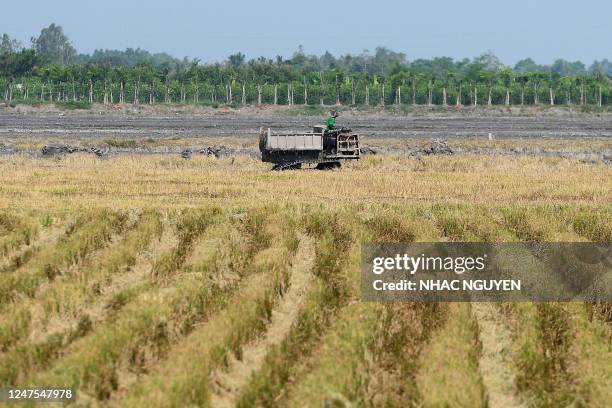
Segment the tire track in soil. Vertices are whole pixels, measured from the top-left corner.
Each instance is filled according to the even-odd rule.
[[[315,253],[313,239],[305,234],[301,234],[297,252],[291,269],[290,284],[288,290],[273,311],[270,323],[264,337],[244,347],[241,360],[230,357],[229,369],[216,371],[212,376],[214,391],[211,396],[210,405],[214,407],[234,407],[242,389],[247,385],[252,373],[256,372],[262,366],[265,357],[270,347],[278,345],[285,338],[297,316],[312,278],[311,271],[313,265]]]
[[[479,366],[484,385],[487,391],[488,404],[490,408],[523,407],[528,406],[518,397],[515,385],[515,377],[508,354],[511,348],[511,334],[507,327],[501,322],[502,316],[493,303],[475,302],[471,304],[472,313],[477,322],[482,349],[479,361]]]

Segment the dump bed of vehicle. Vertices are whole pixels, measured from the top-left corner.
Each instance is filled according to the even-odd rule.
[[[269,128],[267,130],[267,135],[265,143],[265,148],[269,150],[307,151],[310,150],[319,151],[323,149],[323,133],[297,133],[273,134]]]

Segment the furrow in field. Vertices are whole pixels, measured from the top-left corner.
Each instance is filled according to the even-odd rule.
[[[31,238],[29,244],[23,244],[18,247],[14,248],[7,253],[0,264],[0,273],[10,273],[21,267],[31,260],[38,252],[47,247],[55,245],[62,235],[65,233],[66,227],[61,219],[54,219],[49,216],[46,216],[43,226],[38,228],[38,232],[35,236]]]
[[[289,283],[289,288],[272,312],[271,320],[264,336],[243,348],[240,359],[230,358],[229,369],[216,371],[213,375],[214,392],[211,394],[210,405],[214,407],[234,407],[240,391],[247,383],[252,373],[259,369],[262,365],[266,354],[270,347],[275,347],[286,337],[300,310],[310,284],[312,275],[311,270],[314,260],[314,244],[312,238],[305,234],[301,234],[299,246],[292,262]]]
[[[37,253],[36,257],[21,268],[6,274],[0,282],[0,308],[4,309],[6,305],[23,296],[30,297],[34,296],[40,285],[70,273],[70,269],[79,263],[92,252],[107,245],[113,236],[123,228],[126,221],[126,215],[104,210],[96,210],[89,213],[77,221],[72,231],[68,231],[56,244]]]
[[[155,261],[150,275],[151,289],[140,294],[114,314],[112,319],[101,325],[92,333],[75,342],[66,349],[63,357],[57,361],[51,369],[31,377],[27,382],[60,383],[72,384],[81,390],[83,398],[106,400],[125,380],[123,373],[138,376],[145,372],[152,362],[163,357],[171,346],[194,329],[198,323],[204,320],[225,304],[232,285],[226,281],[235,281],[233,272],[227,270],[227,264],[244,266],[246,259],[244,255],[253,253],[252,248],[259,248],[266,245],[266,237],[259,232],[260,241],[255,241],[253,236],[243,230],[251,228],[252,218],[242,221],[237,232],[232,227],[228,233],[228,240],[224,240],[211,261],[196,268],[184,264],[198,238],[212,225],[219,221],[218,211],[215,207],[202,210],[193,210],[182,216],[177,225],[178,241],[171,253],[162,253]],[[154,274],[156,266],[163,265],[167,273],[162,281]],[[169,269],[168,259],[174,266],[180,257],[181,270]]]
[[[585,304],[576,302],[565,304],[564,308],[568,311],[568,318],[573,337],[569,352],[572,362],[569,368],[577,382],[576,387],[577,391],[576,405],[595,407],[608,407],[612,398],[612,370],[610,366],[612,359],[612,326],[597,319],[589,318],[589,307]]]
[[[473,320],[476,324],[476,331],[480,348],[478,356],[478,368],[486,394],[486,405],[493,407],[515,407],[524,406],[524,402],[517,396],[518,392],[515,385],[516,374],[511,360],[512,340],[503,315],[494,304],[486,302],[476,302],[471,304],[470,310]],[[461,241],[506,242],[516,241],[516,237],[504,227],[503,222],[499,213],[490,209],[471,206],[449,206],[436,208],[435,213],[438,224],[446,236],[452,240]],[[451,309],[458,305],[450,305]],[[452,371],[452,366],[447,368]]]
[[[606,207],[570,207],[564,208],[563,217],[567,224],[578,234],[582,237],[590,241],[604,243],[612,242],[612,208],[608,206]]]
[[[334,320],[336,315],[346,304],[351,294],[347,265],[354,248],[354,230],[349,220],[354,219],[355,215],[349,212],[341,213],[331,213],[326,212],[311,212],[305,215],[306,232],[312,236],[315,241],[315,263],[313,269],[312,288],[309,292],[291,328],[283,340],[276,346],[270,348],[259,370],[253,373],[245,387],[241,391],[237,399],[236,405],[241,407],[282,405],[286,390],[295,379],[299,378],[308,370],[310,357],[318,351],[317,344]]]
[[[10,305],[10,318],[0,320],[0,332],[7,335],[2,337],[6,350],[0,357],[3,363],[0,372],[0,382],[13,384],[24,378],[33,369],[46,367],[56,358],[60,356],[64,348],[77,339],[87,334],[105,315],[92,313],[97,309],[102,309],[98,303],[103,301],[102,292],[110,288],[114,277],[119,276],[137,262],[133,251],[137,252],[149,243],[158,228],[156,215],[148,213],[142,217],[134,219],[132,223],[139,222],[135,229],[129,230],[108,247],[93,252],[68,276],[59,278],[40,287],[34,298],[25,298],[21,302]],[[97,285],[102,289],[91,289]],[[20,323],[15,326],[16,317]],[[14,347],[7,347],[14,343]]]
[[[488,406],[492,408],[520,407],[527,406],[518,396],[515,384],[516,376],[511,360],[512,338],[510,331],[504,321],[504,317],[494,304],[486,302],[476,302],[471,304],[472,314],[478,326],[478,334],[481,345],[481,351],[479,361],[479,366],[486,392]]]
[[[110,215],[116,224],[111,227],[105,226],[111,231],[105,231],[106,235],[100,238],[100,229],[90,228],[87,220],[94,223],[98,216],[91,214],[78,219],[63,230],[50,232],[47,240],[56,244],[45,247],[28,263],[12,273],[7,274],[7,280],[1,284],[6,291],[6,300],[13,300],[3,305],[4,312],[0,318],[0,351],[4,351],[30,332],[33,315],[31,306],[36,304],[38,296],[45,293],[41,288],[57,285],[62,285],[63,278],[74,279],[73,273],[90,256],[98,250],[95,245],[106,245],[106,239],[111,240],[111,235],[123,228],[123,218],[114,215]],[[19,293],[19,287],[13,288],[13,284],[35,281],[26,297]],[[37,276],[40,270],[56,269],[61,274],[45,281],[45,276]],[[94,245],[83,244],[74,240],[92,239],[96,236],[101,242]],[[81,249],[77,259],[74,254],[65,254],[70,251],[77,252]]]
[[[360,347],[366,347],[366,354],[355,353],[348,361],[360,368],[356,370],[350,365],[346,366],[347,377],[351,381],[341,381],[342,386],[330,389],[324,400],[328,402],[338,400],[369,406],[408,406],[417,404],[420,399],[414,376],[418,369],[418,357],[430,336],[441,323],[439,305],[416,302],[398,302],[381,305],[375,304],[365,304],[364,317],[361,323],[354,322],[358,334],[360,327],[364,329],[362,335],[370,341]],[[377,242],[431,242],[440,240],[440,233],[434,222],[433,214],[429,205],[418,207],[401,207],[377,212],[373,218],[365,220],[365,229],[362,240]],[[306,403],[305,396],[314,391],[313,386],[325,378],[325,367],[333,366],[334,356],[332,352],[323,361],[322,370],[316,369],[307,378],[294,394],[301,405]],[[375,325],[365,330],[364,324],[368,322],[367,316],[375,320]],[[346,344],[352,344],[350,335]]]
[[[487,407],[487,398],[486,391],[479,368],[479,359],[481,348],[478,325],[471,314],[471,308],[469,303],[450,303],[442,305],[441,311],[444,322],[439,329],[432,333],[431,338],[420,354],[419,367],[416,377],[416,382],[419,390],[420,402],[423,406],[464,406]]]
[[[268,247],[253,254],[252,261],[242,266],[248,270],[234,270],[235,275],[244,277],[226,293],[227,301],[224,307],[197,326],[190,334],[170,347],[164,358],[149,366],[150,375],[145,375],[129,384],[124,384],[113,397],[110,404],[119,406],[166,405],[208,405],[215,388],[211,380],[211,373],[223,366],[234,364],[232,369],[248,370],[248,364],[256,364],[261,341],[272,340],[271,336],[281,336],[285,318],[279,320],[273,319],[273,310],[289,306],[294,299],[286,292],[290,283],[296,284],[296,290],[305,289],[300,282],[306,278],[303,273],[298,273],[292,282],[290,264],[298,246],[292,227],[270,220],[271,224],[266,225],[266,229],[271,228]],[[288,304],[283,303],[284,296],[289,296]],[[247,364],[240,367],[235,364]],[[263,339],[257,340],[262,335]]]
[[[38,238],[39,232],[38,223],[34,221],[31,217],[25,216],[12,216],[8,214],[0,214],[0,230],[2,233],[0,236],[0,259],[5,258],[11,259],[24,248],[29,246]],[[0,267],[0,271],[4,269]]]
[[[510,322],[513,341],[513,360],[517,368],[516,383],[522,398],[531,405],[542,406],[561,406],[580,405],[580,396],[576,387],[579,373],[575,373],[570,367],[576,364],[570,351],[574,342],[575,334],[570,323],[570,316],[563,305],[555,302],[537,303],[516,302],[503,304],[502,309]],[[563,216],[561,208],[549,206],[541,207],[512,207],[503,209],[506,225],[524,241],[574,242],[585,240],[574,231],[572,222]],[[532,254],[534,260],[538,259],[538,254]]]

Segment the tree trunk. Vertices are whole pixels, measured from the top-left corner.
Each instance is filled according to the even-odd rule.
[[[365,88],[365,105],[368,106],[369,106],[369,87],[366,83]]]
[[[103,104],[106,105],[108,104],[108,95],[107,82],[105,79],[104,84],[104,89],[103,100]]]
[[[524,87],[525,86],[521,87],[521,106],[524,106],[524,91],[525,91]]]
[[[432,100],[433,98],[433,89],[431,82],[428,85],[428,106],[432,106],[433,104]]]
[[[398,106],[401,106],[402,102],[401,97],[401,86],[398,86],[397,93],[397,102]]]
[[[475,86],[474,89],[474,106],[477,106],[478,105],[478,101],[477,86]]]
[[[291,97],[290,84],[288,84],[287,87],[287,105],[291,105]]]
[[[320,90],[320,105],[323,106],[324,106],[324,87],[323,83],[321,83]]]
[[[305,76],[303,77],[304,87],[304,105],[307,105],[308,103],[308,97],[307,84]]]
[[[276,105],[277,105],[278,100],[277,95],[277,84],[275,84],[274,87],[274,99],[273,104]]]
[[[243,82],[242,88],[241,103],[242,105],[246,105],[246,94],[245,85]]]
[[[508,106],[510,105],[510,94],[508,86],[506,89],[506,94],[505,105]]]
[[[459,86],[456,101],[456,106],[460,106],[461,104],[462,85],[462,83],[459,83]]]
[[[602,107],[602,85],[599,85],[598,91],[599,89],[598,102],[598,106],[601,107]]]
[[[538,97],[538,91],[537,86],[538,85],[534,84],[534,105],[538,105],[539,98]]]
[[[382,86],[381,99],[381,106],[385,107],[385,85],[383,82]]]
[[[93,82],[90,78],[89,83],[89,103],[93,103]]]
[[[149,99],[149,103],[150,105],[154,104],[154,83],[151,83],[150,86]]]
[[[555,98],[553,88],[551,87],[549,87],[550,103],[551,107],[552,106],[555,104],[554,99]]]
[[[581,94],[580,98],[581,100],[581,105],[585,105],[586,101],[585,98],[584,87],[584,83],[582,80],[580,88]]]
[[[261,105],[262,103],[262,88],[261,84],[258,84],[257,87],[258,93],[258,97],[257,102],[258,100],[258,105]]]
[[[335,86],[336,100],[336,104],[337,106],[340,105],[340,90],[338,81],[338,77],[336,75],[335,82]]]
[[[412,105],[415,106],[416,106],[416,84],[413,80],[412,82]]]
[[[40,98],[41,102],[44,102],[44,93],[45,85],[43,84],[41,84],[41,91]]]
[[[492,87],[493,86],[489,85],[488,92],[488,99],[487,103],[489,107],[490,106],[492,105]]]
[[[447,93],[446,86],[443,86],[443,106],[447,106]]]

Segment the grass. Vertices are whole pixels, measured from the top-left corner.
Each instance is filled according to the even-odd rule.
[[[72,230],[68,230],[66,235],[53,248],[49,248],[37,254],[36,258],[24,266],[25,270],[18,269],[7,276],[0,282],[0,308],[15,299],[21,294],[32,297],[39,285],[46,281],[51,281],[58,277],[69,273],[69,268],[81,261],[92,251],[100,248],[108,243],[114,233],[118,232],[123,226],[126,219],[123,215],[106,210],[100,210],[91,212],[78,219]]]
[[[293,375],[301,370],[300,363],[305,360],[339,308],[346,302],[349,292],[349,287],[344,267],[347,259],[339,255],[347,253],[353,242],[354,237],[350,226],[339,221],[340,215],[322,212],[310,213],[305,220],[306,232],[316,238],[316,258],[313,274],[315,279],[306,301],[289,333],[279,346],[273,347],[267,354],[262,366],[251,378],[250,382],[240,394],[237,405],[243,407],[260,405],[273,407]]]
[[[230,296],[227,306],[197,329],[175,347],[174,353],[168,356],[167,363],[158,368],[159,370],[134,389],[130,389],[126,397],[120,403],[124,406],[140,406],[144,403],[153,401],[154,405],[165,405],[176,406],[185,404],[203,406],[207,405],[212,386],[210,378],[211,371],[226,364],[230,355],[241,358],[242,345],[254,339],[265,331],[275,303],[287,288],[290,259],[297,248],[296,244],[295,231],[291,228],[277,229],[273,227],[266,248],[261,247],[253,253],[254,259],[245,282],[237,287],[235,294]],[[189,370],[175,370],[177,361],[181,361],[180,367],[190,366]],[[172,379],[168,381],[168,370],[173,372]],[[269,218],[265,219],[274,226],[274,221]]]
[[[470,406],[487,407],[486,391],[479,373],[478,360],[480,349],[478,334],[478,327],[470,312],[470,305],[465,303],[451,303],[442,308],[446,322],[432,337],[421,353],[420,366],[416,379],[422,404],[426,406]]]
[[[252,345],[265,340],[271,318],[287,290],[299,234],[308,234],[316,249],[310,278],[288,331],[268,348],[243,388],[232,391],[239,406],[487,406],[488,394],[479,363],[483,353],[478,318],[469,304],[435,304],[413,303],[366,304],[360,302],[360,242],[465,241],[610,241],[612,174],[609,166],[556,158],[465,156],[461,157],[367,157],[336,172],[270,172],[268,166],[246,157],[231,159],[120,156],[104,160],[77,154],[55,161],[23,156],[0,157],[0,206],[11,209],[0,212],[0,259],[4,267],[0,284],[0,382],[7,384],[59,384],[77,387],[82,405],[147,406],[211,405],[210,394],[216,393],[215,374],[231,368]],[[506,303],[505,304],[496,310],[512,335],[508,346],[520,398],[535,406],[604,406],[609,399],[610,305]],[[157,139],[145,143],[159,146],[209,141]],[[574,145],[558,142],[559,149],[584,148],[581,141]],[[477,142],[463,139],[452,143],[474,146]],[[525,148],[537,147],[540,142],[529,141]],[[507,146],[507,140],[495,141],[495,146]],[[230,140],[238,145],[250,141]]]
[[[186,161],[178,157],[151,157],[121,156],[102,160],[86,155],[72,155],[56,162],[23,157],[0,158],[0,205],[15,208],[63,209],[66,205],[85,208],[98,206],[132,208],[152,207],[173,208],[197,207],[217,202],[245,206],[282,199],[286,203],[301,204],[310,202],[373,203],[385,204],[434,202],[490,205],[572,205],[606,207],[610,200],[612,169],[602,164],[585,164],[565,159],[513,157],[428,157],[418,160],[409,158],[383,159],[376,156],[368,157],[337,172],[269,172],[269,166],[250,158],[220,159],[198,157]]]

